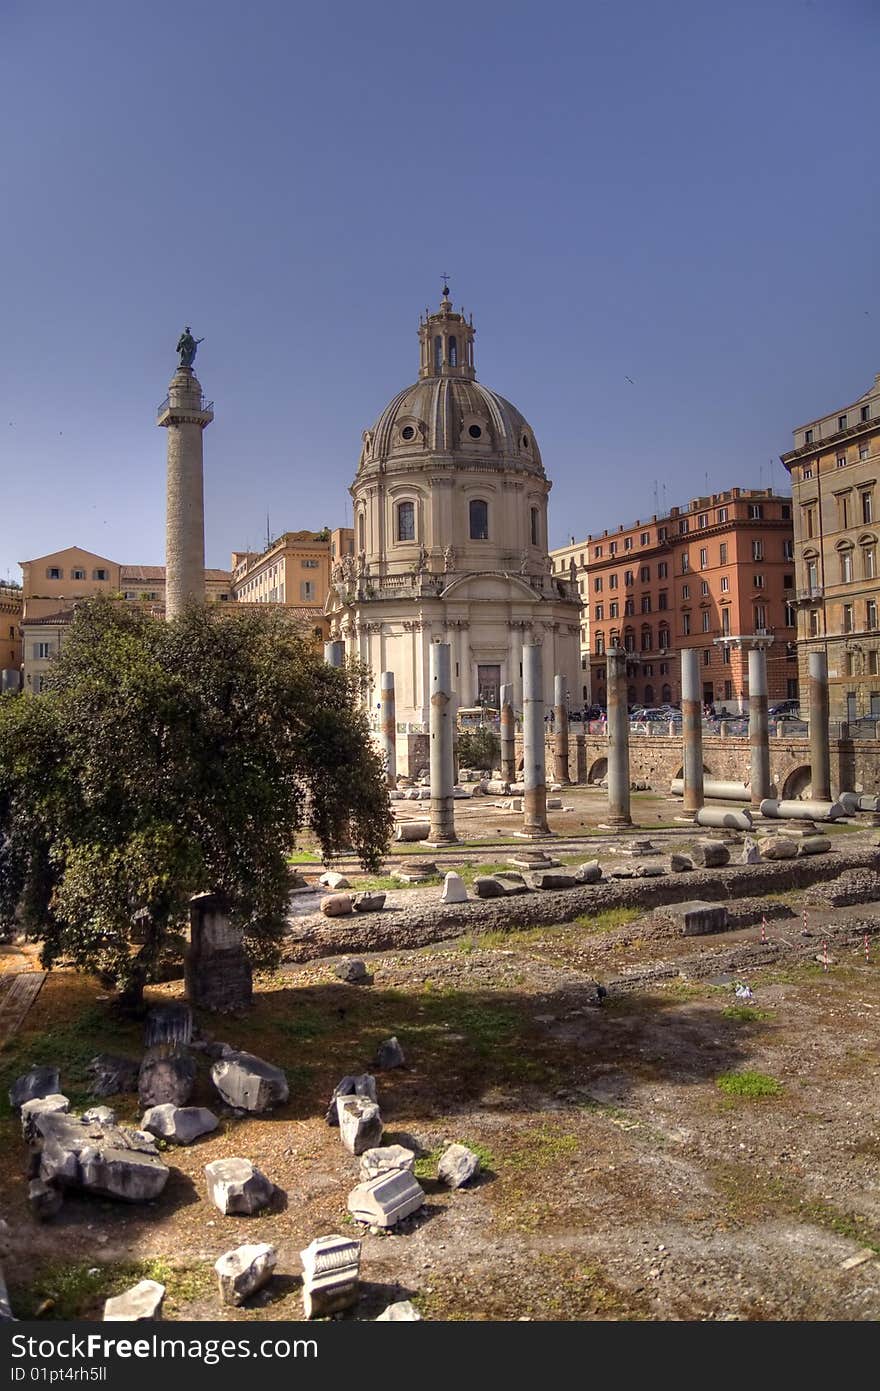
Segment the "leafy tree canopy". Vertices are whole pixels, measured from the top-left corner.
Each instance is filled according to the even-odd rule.
[[[460,731],[458,735],[458,757],[460,766],[490,771],[500,763],[500,740],[493,730],[485,726],[481,726],[475,729]]]
[[[191,895],[208,889],[225,897],[255,965],[276,960],[288,895],[287,856],[303,828],[311,828],[326,857],[351,847],[365,868],[376,869],[390,838],[392,819],[382,768],[360,700],[366,675],[362,667],[331,668],[281,612],[195,607],[167,624],[106,598],[80,603],[42,696],[0,698],[0,921],[17,920],[42,941],[44,965],[63,958],[101,974],[135,997],[166,955],[178,953]],[[133,953],[130,927],[137,912],[143,945]]]

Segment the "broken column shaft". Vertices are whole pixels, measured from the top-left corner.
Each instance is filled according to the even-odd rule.
[[[749,697],[750,781],[751,805],[758,809],[763,800],[771,796],[766,652],[761,648],[751,648],[748,653]]]
[[[501,689],[500,734],[501,758],[501,776],[504,781],[514,782],[516,778],[515,735],[515,719],[513,701],[513,684],[504,684]]]
[[[454,702],[451,689],[451,649],[448,643],[430,643],[430,705],[429,728],[430,750],[430,827],[429,840],[436,844],[456,841],[453,808],[454,773],[453,768],[453,720]]]
[[[569,768],[569,728],[565,678],[557,673],[554,677],[554,756],[556,781],[565,784],[570,783]]]
[[[381,673],[380,684],[380,743],[385,762],[386,784],[389,789],[396,789],[396,721],[394,673],[388,671]]]
[[[809,698],[809,731],[811,778],[811,796],[814,800],[823,802],[831,800],[829,727],[829,696],[827,666],[827,659],[824,652],[813,651],[808,654]]]
[[[700,695],[699,654],[697,648],[686,648],[681,651],[682,726],[683,740],[683,775],[684,783],[683,808],[685,812],[698,812],[704,805],[702,734],[702,711]]]
[[[523,809],[524,813],[523,834],[535,836],[550,834],[546,814],[545,738],[542,649],[538,644],[526,644],[523,648],[523,745],[524,766],[523,773],[524,792]]]
[[[612,826],[632,825],[630,807],[629,736],[629,721],[627,697],[626,652],[618,647],[610,647],[606,661],[608,766],[607,770],[608,792],[608,824]]]

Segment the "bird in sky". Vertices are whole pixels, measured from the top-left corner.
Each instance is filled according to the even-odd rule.
[[[634,385],[635,384],[632,378],[626,375],[625,379],[629,382]]]

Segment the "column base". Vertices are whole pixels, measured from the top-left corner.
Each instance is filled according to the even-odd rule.
[[[525,829],[513,832],[514,838],[531,839],[543,839],[558,838],[557,835],[549,829]]]

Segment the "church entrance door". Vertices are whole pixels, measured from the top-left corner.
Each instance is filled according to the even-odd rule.
[[[482,665],[477,666],[478,702],[495,710],[500,708],[501,665]]]

